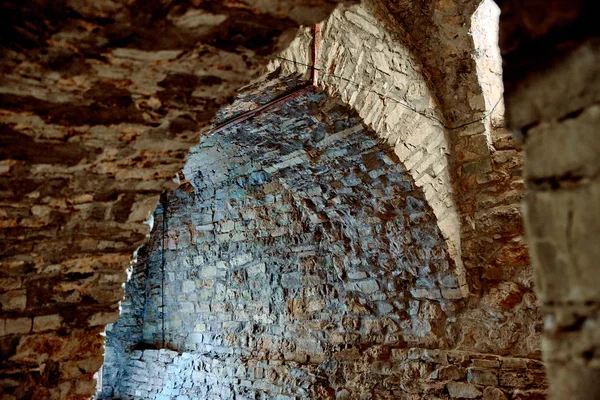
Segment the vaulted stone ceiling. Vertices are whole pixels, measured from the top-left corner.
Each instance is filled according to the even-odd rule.
[[[106,398],[180,396],[229,399],[234,395],[252,398],[325,399],[410,399],[523,396],[531,398],[544,394],[544,382],[531,312],[533,296],[506,278],[485,284],[494,287],[481,304],[467,305],[460,295],[460,272],[450,257],[431,207],[389,145],[379,140],[353,110],[317,88],[304,88],[292,98],[240,122],[209,133],[191,151],[184,172],[187,181],[179,189],[165,197],[155,215],[156,226],[128,285],[122,318],[107,331],[108,345],[103,381]],[[245,89],[233,105],[219,112],[218,121],[225,121],[304,85],[296,78],[278,79],[270,76]],[[476,317],[470,307],[478,307]]]
[[[436,0],[432,1],[422,0],[413,1],[409,0],[375,0],[382,8],[382,12],[389,12],[394,22],[403,26],[408,37],[399,35],[400,40],[410,47],[425,67],[425,74],[429,76],[431,84],[441,104],[449,126],[457,126],[481,116],[486,110],[481,98],[475,108],[469,105],[476,101],[475,97],[482,95],[481,84],[477,77],[475,60],[476,56],[473,40],[469,33],[471,29],[471,19],[477,8],[481,4],[481,0]]]
[[[115,320],[126,269],[134,251],[150,230],[143,222],[173,175],[180,169],[189,149],[217,110],[241,86],[258,75],[273,53],[291,41],[299,24],[311,24],[329,15],[336,2],[309,0],[192,2],[40,1],[1,2],[0,21],[0,117],[1,256],[0,387],[18,398],[87,398],[94,390],[93,375],[101,363],[103,324]],[[550,350],[551,371],[558,399],[574,394],[583,400],[597,389],[597,290],[588,272],[595,270],[594,244],[598,212],[595,168],[597,149],[592,145],[578,148],[563,134],[574,131],[593,144],[598,96],[598,44],[598,25],[592,20],[599,6],[590,0],[552,0],[551,7],[538,0],[520,1],[505,0],[503,26],[511,127],[530,133],[530,165],[546,166],[546,148],[557,154],[568,148],[569,161],[554,169],[529,170],[531,223],[542,294],[550,310],[546,344]],[[417,53],[450,128],[481,114],[490,105],[484,102],[469,57],[472,47],[466,35],[475,3],[443,1],[384,3],[376,26],[384,26]],[[492,230],[479,237],[475,222],[487,223],[486,214],[508,226],[520,216],[516,204],[521,183],[511,181],[519,167],[510,158],[515,150],[501,137],[495,142],[502,150],[491,155],[485,129],[477,135],[460,135],[456,160],[461,160],[458,186],[468,189],[469,202],[458,203],[463,227],[477,250],[496,237]],[[497,204],[489,196],[480,201],[476,193],[495,177],[513,185],[494,214],[468,206]],[[477,258],[469,260],[476,289],[479,277],[498,279],[505,271],[502,263],[487,271]],[[583,247],[565,246],[550,254],[541,243],[566,243],[573,233]],[[521,266],[525,259],[493,254],[495,261]],[[559,260],[569,259],[564,268],[543,269]],[[513,303],[511,296],[491,301],[493,306]],[[568,290],[554,293],[548,289],[564,285]],[[471,154],[471,148],[483,149],[483,154]],[[517,234],[515,248],[524,247]],[[584,172],[572,181],[573,170]],[[528,282],[529,271],[518,278]]]
[[[443,108],[426,76],[427,70],[420,61],[418,49],[407,48],[405,31],[401,25],[384,16],[379,4],[367,2],[360,7],[355,6],[336,11],[321,26],[320,56],[316,58],[318,85],[333,96],[340,96],[344,104],[355,110],[379,137],[394,147],[395,153],[419,186],[423,188],[427,200],[432,207],[462,281],[466,281],[454,296],[468,298],[469,309],[461,323],[473,329],[465,329],[464,345],[484,351],[501,351],[531,355],[536,353],[537,333],[541,328],[533,294],[533,284],[520,216],[519,202],[523,192],[520,151],[509,132],[485,119],[476,118],[460,129],[450,129],[444,121]],[[282,71],[307,72],[306,59],[310,60],[310,36],[304,33],[275,61]],[[457,95],[453,102],[476,112],[477,106]],[[477,71],[468,73],[470,81],[481,84]],[[502,318],[492,323],[486,316],[501,314]],[[488,21],[487,29],[493,33],[493,13]],[[478,327],[490,321],[485,334]]]

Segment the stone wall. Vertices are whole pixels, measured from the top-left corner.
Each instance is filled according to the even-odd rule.
[[[458,291],[458,283],[430,209],[392,153],[382,148],[355,116],[337,102],[327,100],[324,95],[309,93],[244,125],[201,139],[200,145],[192,150],[186,171],[196,189],[191,195],[181,190],[169,198],[165,304],[166,343],[173,348],[207,354],[232,367],[257,353],[266,359],[295,362],[303,375],[327,368],[331,360],[340,359],[340,370],[324,372],[325,386],[305,388],[311,396],[332,385],[333,379],[347,381],[339,384],[354,392],[365,389],[354,358],[362,351],[379,345],[447,347],[453,336],[447,332],[445,310]],[[144,332],[146,343],[161,342],[161,295],[147,298]],[[302,384],[279,389],[300,396]],[[149,279],[160,278],[157,265],[150,265]]]
[[[525,175],[528,189],[524,204],[528,239],[536,280],[536,289],[544,316],[544,332],[542,338],[543,355],[547,365],[550,399],[587,399],[600,397],[600,312],[600,300],[598,260],[600,256],[600,147],[597,140],[600,123],[600,29],[595,18],[600,11],[599,3],[592,1],[554,1],[550,7],[533,0],[508,1],[499,2],[502,11],[500,43],[503,54],[507,117],[510,128],[523,135],[526,158]]]
[[[143,331],[144,309],[146,303],[147,279],[147,270],[146,266],[150,263],[160,263],[162,236],[152,234],[149,241],[136,252],[125,288],[125,295],[120,304],[120,314],[117,322],[106,325],[106,337],[103,369],[101,370],[102,376],[102,387],[98,388],[103,397],[112,397],[115,384],[121,379],[119,366],[127,361],[126,357],[130,350],[143,342]],[[161,204],[160,203],[148,222],[151,227],[156,223],[156,229],[161,229],[163,221]]]
[[[462,316],[461,323],[468,335],[464,337],[462,348],[471,348],[481,352],[491,351],[500,354],[540,358],[539,336],[542,329],[542,323],[536,297],[533,292],[533,278],[521,220],[520,203],[524,194],[522,172],[522,151],[508,130],[500,127],[492,130],[491,158],[487,172],[474,173],[471,177],[462,181],[465,217],[465,223],[462,228],[464,256],[471,295],[467,308]],[[481,331],[482,320],[487,329]]]
[[[360,371],[363,378],[363,391],[358,393],[343,389],[333,392],[310,393],[303,388],[318,385],[321,377],[317,374],[305,374],[300,363],[275,360],[248,359],[244,365],[231,366],[220,360],[193,353],[164,350],[139,350],[134,352],[127,362],[128,379],[123,384],[122,390],[133,398],[162,400],[223,399],[256,399],[268,391],[270,399],[284,400],[307,399],[399,399],[414,400],[429,399],[542,400],[546,398],[543,382],[543,366],[539,361],[456,351],[404,348],[391,350],[387,353],[364,352],[369,361],[368,366]],[[333,361],[329,368],[334,369],[338,361]],[[291,392],[285,388],[295,388]]]
[[[298,23],[309,24],[331,12],[334,2],[268,1],[238,3],[211,2],[210,11],[167,3],[150,3],[140,12],[138,3],[92,2],[2,2],[0,48],[2,74],[0,160],[2,269],[0,296],[1,390],[11,397],[87,397],[93,389],[93,374],[101,362],[103,324],[114,319],[131,255],[150,230],[143,223],[168,181],[181,166],[197,131],[202,131],[216,110],[234,90],[256,75],[270,53],[288,44]],[[511,126],[528,134],[530,165],[530,234],[533,239],[540,291],[550,321],[545,341],[558,398],[574,394],[589,397],[596,380],[597,315],[593,248],[598,214],[595,189],[597,150],[592,139],[597,113],[597,61],[597,6],[588,1],[557,1],[552,8],[533,0],[524,2],[504,1],[503,42]],[[463,260],[468,272],[471,311],[469,330],[483,320],[501,324],[500,334],[517,332],[509,342],[490,336],[482,342],[495,352],[508,352],[517,344],[519,355],[535,354],[536,316],[526,253],[521,236],[517,206],[521,185],[513,145],[481,124],[460,131],[459,146],[450,138],[452,158],[440,166],[457,164],[448,175],[460,177],[450,186],[424,182],[425,193],[438,217],[442,216],[436,194],[450,205],[453,223],[440,225],[456,266]],[[478,97],[477,80],[453,81],[474,75],[469,52],[437,39],[424,21],[441,22],[461,41],[477,1],[420,3],[399,0],[393,10],[415,43],[423,45],[423,74],[435,80],[442,70],[427,60],[459,60],[441,75],[451,84],[434,85],[447,120],[452,122],[466,115],[480,115],[490,103]],[[360,101],[339,91],[345,101],[360,104],[361,114],[378,133],[383,119],[370,119],[365,111],[388,116],[388,105],[376,92]],[[355,11],[342,15],[350,25],[381,36],[379,14]],[[368,87],[385,86],[386,72],[374,67],[362,82]],[[568,153],[563,164],[548,163],[547,147],[553,156]],[[402,37],[405,31],[384,19],[386,29]],[[465,186],[470,192],[449,199],[446,194]],[[415,150],[414,167],[430,153]],[[453,83],[466,90],[455,103]],[[404,18],[406,9],[425,18]],[[418,89],[417,101],[433,97]],[[439,178],[426,172],[415,180]],[[481,337],[463,344],[482,343]],[[362,32],[357,36],[374,44]],[[484,196],[475,195],[483,187]]]
[[[524,194],[522,172],[522,153],[518,144],[504,127],[501,111],[504,102],[496,102],[502,93],[498,48],[488,48],[496,35],[497,13],[490,4],[484,4],[475,16],[471,36],[461,39],[472,44],[468,57],[473,57],[477,68],[467,69],[462,76],[470,82],[480,82],[466,91],[476,97],[481,85],[487,90],[482,93],[488,106],[457,97],[454,102],[435,100],[435,93],[427,88],[440,82],[431,79],[405,36],[413,33],[400,27],[395,34],[384,29],[394,25],[394,21],[383,18],[382,4],[367,1],[364,5],[337,10],[322,26],[321,56],[317,61],[320,88],[331,94],[339,94],[343,102],[355,110],[381,139],[388,141],[415,181],[422,189],[436,216],[440,229],[459,268],[464,267],[465,280],[464,293],[469,294],[461,322],[468,334],[460,340],[464,349],[539,358],[539,334],[541,330],[541,319],[533,289],[533,278],[524,239],[520,202]],[[293,43],[271,67],[279,66],[284,71],[307,72],[306,59],[310,60],[311,33],[303,30]],[[444,110],[435,106],[454,107],[450,112],[462,124],[452,125],[444,120]],[[461,61],[450,56],[448,68],[458,68],[453,63]],[[476,329],[482,321],[486,321],[486,330]],[[480,115],[485,110],[494,113],[485,118]],[[342,44],[340,37],[348,38]]]
[[[448,154],[451,148],[443,124],[443,114],[424,74],[422,65],[403,43],[396,41],[394,35],[385,29],[385,22],[375,16],[376,10],[369,1],[363,5],[338,9],[322,25],[321,55],[317,63],[319,70],[319,86],[332,95],[339,96],[343,102],[356,111],[367,125],[392,147],[415,181],[423,190],[427,199],[435,213],[441,231],[447,239],[449,248],[456,264],[462,268],[460,237],[460,224],[454,197]],[[288,49],[281,54],[282,59],[275,59],[270,68],[281,67],[284,73],[306,73],[307,67],[301,63],[310,53],[311,37],[304,32],[300,34]]]
[[[155,207],[159,195],[184,163],[189,147],[197,143],[198,135],[235,90],[257,76],[273,54],[289,44],[300,24],[311,24],[326,17],[336,6],[336,1],[291,0],[238,2],[218,1],[196,3],[166,2],[121,2],[104,0],[96,1],[20,2],[2,1],[0,48],[0,144],[0,255],[0,391],[12,398],[88,398],[95,390],[94,374],[102,362],[105,324],[115,321],[132,255],[150,231],[143,222]]]
[[[170,196],[157,221],[166,213],[164,309],[160,248],[148,262],[148,295],[145,307],[144,345],[162,345],[162,320],[164,315],[166,346],[179,352],[127,351],[115,394],[128,398],[179,395],[206,398],[281,398],[435,398],[504,398],[514,392],[514,398],[542,398],[544,383],[539,361],[523,358],[505,363],[518,371],[501,371],[498,355],[478,353],[476,344],[488,352],[499,351],[475,335],[491,336],[490,331],[504,328],[496,312],[478,314],[479,326],[463,325],[465,317],[457,273],[431,210],[410,176],[388,146],[380,143],[352,111],[321,93],[310,92],[247,122],[201,139],[201,144],[193,149],[184,174],[191,180]],[[297,84],[295,80],[280,82],[274,80],[263,93],[261,84],[220,116],[220,120],[277,96],[276,92]],[[513,341],[503,344],[508,353],[520,346]],[[163,238],[162,226],[156,225],[153,238]]]

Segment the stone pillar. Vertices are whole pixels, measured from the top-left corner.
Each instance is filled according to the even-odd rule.
[[[600,143],[600,26],[595,20],[599,10],[597,2],[582,0],[507,0],[498,2],[502,10],[500,25],[500,45],[503,55],[507,120],[512,129],[523,134],[526,157],[525,174],[528,190],[524,206],[527,237],[536,277],[536,289],[545,317],[542,348],[548,374],[550,399],[585,399],[600,398],[600,268]]]

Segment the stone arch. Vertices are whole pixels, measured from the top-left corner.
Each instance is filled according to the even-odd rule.
[[[422,188],[435,213],[449,248],[454,249],[453,258],[466,279],[463,292],[471,294],[460,317],[464,335],[461,347],[504,354],[514,347],[524,356],[539,357],[539,313],[536,308],[533,282],[521,219],[520,203],[523,185],[520,173],[522,159],[519,147],[497,116],[503,105],[501,98],[502,86],[498,81],[497,47],[487,48],[493,40],[496,15],[493,4],[477,1],[461,3],[451,1],[426,3],[446,9],[433,9],[420,14],[405,2],[388,3],[371,1],[334,12],[322,25],[321,57],[316,61],[319,72],[319,86],[329,93],[338,94],[344,102],[356,110],[379,136],[388,140],[415,180]],[[311,32],[306,28],[270,68],[308,75],[311,63]],[[504,315],[500,324],[486,317],[490,313]],[[476,328],[483,321],[492,334],[483,333]],[[492,18],[491,25],[484,26],[482,17]],[[389,99],[403,100],[407,109]]]
[[[193,389],[174,386],[183,393],[209,398],[222,390],[231,390],[238,395],[284,395],[293,398],[327,398],[327,392],[358,399],[361,395],[397,396],[421,390],[419,382],[406,382],[404,388],[380,385],[387,374],[402,376],[409,362],[407,348],[415,348],[415,355],[425,348],[453,348],[456,331],[452,326],[455,298],[461,289],[445,243],[426,199],[388,145],[379,141],[362,120],[340,101],[314,89],[266,113],[259,114],[250,121],[201,138],[199,145],[193,148],[184,172],[189,182],[170,196],[166,209],[169,216],[165,273],[166,347],[189,353],[189,359],[204,366],[195,372]],[[161,326],[160,259],[149,255],[147,264],[149,284],[143,332],[146,343],[161,345]],[[122,373],[125,378],[116,390],[125,397],[137,390],[151,398],[156,385],[138,389],[136,382],[152,372],[126,367]],[[217,380],[216,359],[222,369],[241,364],[243,357],[253,370],[241,375],[259,389],[243,388],[227,377]],[[266,101],[263,87],[233,106],[243,108],[253,101]],[[149,350],[129,360],[131,366],[159,357],[155,351]],[[172,396],[170,380],[159,378],[164,394]],[[158,222],[151,243],[162,234]],[[423,365],[423,379],[435,367]],[[119,335],[119,323],[109,335]],[[276,82],[272,86],[283,88],[289,84]],[[157,221],[165,216],[162,210],[156,217]],[[255,367],[263,372],[253,376]]]
[[[311,23],[330,12],[335,2],[260,2],[253,8],[230,2],[205,11],[198,7],[151,10],[155,3],[138,12],[139,3],[73,2],[33,9],[26,5],[11,5],[3,15],[6,29],[16,35],[4,35],[0,41],[4,77],[1,100],[3,149],[0,167],[3,201],[12,206],[2,211],[2,313],[0,321],[1,361],[2,389],[19,397],[87,397],[94,389],[94,373],[102,362],[103,326],[116,318],[126,269],[133,253],[149,231],[143,222],[172,175],[181,168],[189,147],[196,141],[196,131],[205,129],[216,110],[235,90],[255,76],[273,51],[286,45],[299,23]],[[486,166],[489,146],[472,146],[472,140],[479,144],[481,124],[467,127],[452,148],[460,150],[462,144],[472,155],[457,168],[461,174]],[[437,46],[428,46],[421,61],[433,79],[440,73],[426,66]],[[499,302],[510,306],[523,292],[518,288]],[[370,28],[368,16],[356,14],[354,23]],[[414,43],[424,44],[415,38],[428,37],[407,26]],[[411,356],[410,360],[432,361],[431,353]],[[376,98],[363,99],[361,109],[369,109]],[[461,94],[460,106],[469,107],[469,95]],[[508,148],[497,158],[509,160],[513,150]],[[519,197],[517,191],[504,197],[508,203]],[[452,8],[451,0],[432,3]],[[71,16],[68,24],[63,24],[63,12]],[[441,107],[448,120],[455,114]],[[501,219],[507,215],[499,211],[491,217]],[[490,276],[508,270],[501,265]],[[443,89],[444,96],[451,96],[455,91]],[[490,178],[473,174],[468,179]],[[245,23],[250,17],[254,24],[249,28]],[[474,98],[472,104],[480,104],[482,99]],[[512,254],[502,254],[510,263]]]
[[[369,127],[375,131],[379,137],[394,147],[395,153],[406,166],[417,184],[423,188],[427,199],[435,213],[441,230],[447,242],[463,284],[463,295],[467,294],[461,251],[461,223],[454,190],[451,138],[444,126],[444,111],[438,104],[436,93],[432,91],[420,61],[416,59],[407,45],[397,40],[398,32],[391,32],[384,28],[395,23],[380,12],[373,3],[336,10],[322,25],[321,32],[320,56],[316,67],[320,71],[318,83],[326,92],[339,96],[349,106],[355,109]],[[305,29],[282,55],[270,65],[271,71],[280,68],[284,73],[298,73],[308,76],[311,62],[310,53],[311,40],[310,31]]]
[[[411,3],[407,2],[368,1],[360,5],[337,10],[322,24],[321,49],[316,65],[319,72],[319,86],[331,93],[339,94],[346,103],[356,109],[376,133],[396,147],[396,153],[408,167],[417,183],[422,186],[435,212],[459,270],[465,262],[466,271],[471,270],[469,281],[478,292],[480,255],[489,251],[477,244],[483,210],[477,205],[479,193],[488,190],[485,185],[498,179],[498,165],[510,160],[517,166],[521,162],[519,150],[503,126],[503,109],[500,56],[497,44],[498,9],[494,2],[487,1]],[[286,73],[294,72],[308,76],[313,61],[311,55],[311,31],[305,28],[280,58],[270,65],[271,69],[280,68]],[[495,213],[496,204],[491,204],[486,212]],[[491,240],[495,233],[485,240]]]

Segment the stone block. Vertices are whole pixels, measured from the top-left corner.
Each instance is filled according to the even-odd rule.
[[[264,275],[266,271],[266,264],[264,263],[260,263],[249,266],[246,270],[249,276],[255,276]]]
[[[193,292],[196,288],[196,284],[195,281],[183,281],[182,284],[182,292],[185,293],[189,293]]]
[[[348,271],[347,274],[348,278],[351,279],[355,280],[362,279],[366,278],[367,276],[366,272],[358,270],[353,270],[355,271]]]
[[[26,306],[27,301],[27,297],[26,290],[15,290],[0,294],[0,310],[5,311],[17,311],[24,310]]]
[[[500,360],[496,359],[487,359],[473,358],[471,361],[472,366],[482,368],[491,369],[500,368],[501,362]]]
[[[475,386],[470,384],[458,382],[450,382],[446,384],[446,388],[451,398],[474,399],[482,397],[482,392]]]
[[[466,296],[465,290],[461,288],[442,288],[441,290],[441,294],[444,299],[453,300],[460,299]]]
[[[598,231],[600,224],[600,181],[590,181],[589,183],[568,189],[556,190],[530,190],[526,197],[527,206],[525,212],[528,223],[529,241],[528,246],[531,252],[532,262],[537,266],[535,270],[537,293],[541,302],[575,303],[600,302],[600,292],[596,283],[600,280],[600,271],[597,267],[597,261],[600,257],[600,246],[597,245],[598,235],[589,233]]]
[[[56,314],[54,315],[50,315],[44,316],[34,317],[33,322],[33,332],[37,332],[51,330],[56,330],[60,328],[62,319],[60,315]]]
[[[492,171],[491,157],[486,157],[479,160],[463,165],[460,169],[460,177],[464,179],[470,176],[482,174],[486,174]]]
[[[380,287],[377,281],[373,279],[367,279],[347,284],[348,290],[353,290],[361,292],[367,294],[371,294],[377,292],[380,288]]]
[[[391,304],[384,302],[378,302],[377,305],[377,309],[380,314],[385,315],[389,314],[390,313],[394,310],[394,308]]]
[[[32,328],[32,318],[17,318],[15,319],[8,319],[4,320],[4,335],[15,334],[20,334],[29,333]]]
[[[299,287],[302,285],[302,274],[299,272],[290,272],[292,273],[288,273],[282,274],[281,279],[281,284],[284,288],[288,288]]]
[[[526,387],[526,386],[531,384],[534,381],[533,376],[526,371],[520,372],[506,371],[502,371],[499,375],[499,382],[501,387],[514,388]]]
[[[528,179],[544,179],[563,176],[577,170],[578,175],[591,177],[596,175],[600,169],[600,145],[596,139],[597,132],[596,128],[600,123],[600,105],[591,105],[575,118],[571,118],[560,122],[546,122],[532,129],[527,139],[527,156],[532,158],[535,162],[526,164],[526,171]],[[562,155],[559,157],[545,157],[548,153]]]
[[[447,366],[443,366],[436,370],[433,375],[434,379],[445,381],[454,381],[463,380],[465,377],[465,372],[463,368],[458,367],[454,365],[449,365]]]
[[[204,279],[213,279],[215,278],[217,274],[217,270],[216,265],[206,265],[202,267],[198,276]]]
[[[543,370],[544,368],[544,364],[542,361],[538,360],[529,359],[528,361],[527,359],[527,368],[530,370],[536,371],[537,370]]]
[[[480,385],[491,386],[498,386],[498,376],[497,371],[478,368],[468,368],[467,373],[467,378],[468,382]]]
[[[447,288],[457,288],[459,285],[457,277],[454,275],[446,275],[442,277],[440,281],[443,286]]]
[[[119,316],[119,311],[114,311],[112,312],[100,312],[92,315],[88,321],[88,326],[95,326],[104,325],[115,322]]]
[[[238,267],[243,265],[253,260],[253,255],[250,253],[242,253],[244,254],[237,255],[231,258],[230,262],[229,262],[232,267]]]
[[[528,359],[518,358],[506,357],[501,359],[501,367],[502,369],[511,370],[526,370],[528,367]]]
[[[21,278],[19,277],[6,277],[4,278],[0,278],[0,288],[4,291],[14,290],[17,289],[21,288]]]
[[[508,400],[508,398],[506,394],[501,390],[497,388],[488,387],[484,389],[483,394],[482,400]]]
[[[219,224],[219,231],[223,233],[225,233],[233,231],[235,227],[235,222],[232,220],[228,220],[224,221],[221,221]]]
[[[427,349],[426,349],[423,353],[421,357],[422,360],[435,363],[438,364],[447,364],[448,360],[447,357],[447,353],[445,350]]]
[[[436,288],[413,288],[409,290],[413,297],[418,298],[428,299],[435,300],[441,299],[442,297],[440,290]]]

